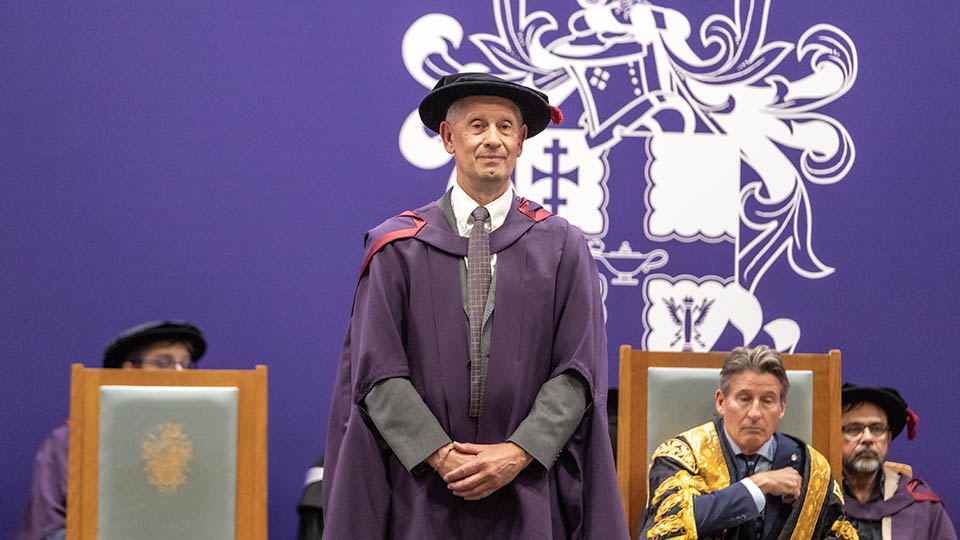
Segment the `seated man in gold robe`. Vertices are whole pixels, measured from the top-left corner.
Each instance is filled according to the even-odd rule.
[[[648,503],[639,535],[639,539],[722,538],[728,540],[857,538],[856,532],[843,515],[843,498],[838,484],[833,480],[828,462],[821,454],[797,438],[775,431],[784,414],[789,383],[779,353],[765,346],[752,349],[741,347],[733,350],[726,358],[720,373],[720,386],[715,395],[715,405],[720,418],[689,430],[665,441],[654,452],[649,470]]]

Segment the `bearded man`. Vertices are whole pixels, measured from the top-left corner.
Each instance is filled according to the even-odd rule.
[[[842,386],[843,414],[842,418],[843,446],[844,491],[847,497],[845,508],[861,539],[868,540],[932,539],[943,540],[957,540],[957,535],[941,500],[923,480],[913,476],[909,466],[886,460],[889,443],[907,427],[909,441],[915,438],[918,418],[895,389],[886,387],[868,387],[847,383]]]

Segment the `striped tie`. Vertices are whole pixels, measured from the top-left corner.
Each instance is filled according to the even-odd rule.
[[[470,358],[470,417],[479,417],[482,410],[485,382],[486,363],[481,353],[481,344],[483,317],[492,278],[491,271],[489,238],[485,225],[490,213],[480,205],[471,214],[475,221],[468,242],[468,257],[467,281]]]

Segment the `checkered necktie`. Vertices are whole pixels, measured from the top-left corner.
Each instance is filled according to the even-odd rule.
[[[490,213],[480,205],[471,214],[474,219],[474,224],[469,237],[468,246],[467,290],[468,300],[470,363],[470,405],[469,416],[478,418],[481,414],[484,394],[486,364],[481,353],[481,341],[484,311],[489,292],[492,275],[491,273],[489,237],[485,225]]]

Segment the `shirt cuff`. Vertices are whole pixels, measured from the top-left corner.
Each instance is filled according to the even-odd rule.
[[[747,489],[750,493],[756,505],[758,512],[762,512],[765,507],[765,496],[758,486],[749,478],[745,478],[740,481]]]
[[[567,371],[551,379],[542,385],[530,412],[507,440],[516,444],[533,457],[535,461],[545,470],[550,468],[582,419],[589,396],[588,385],[576,371]]]
[[[409,380],[404,378],[391,378],[380,382],[365,396],[363,402],[371,419],[379,432],[403,466],[415,475],[430,469],[423,461],[451,440]]]

